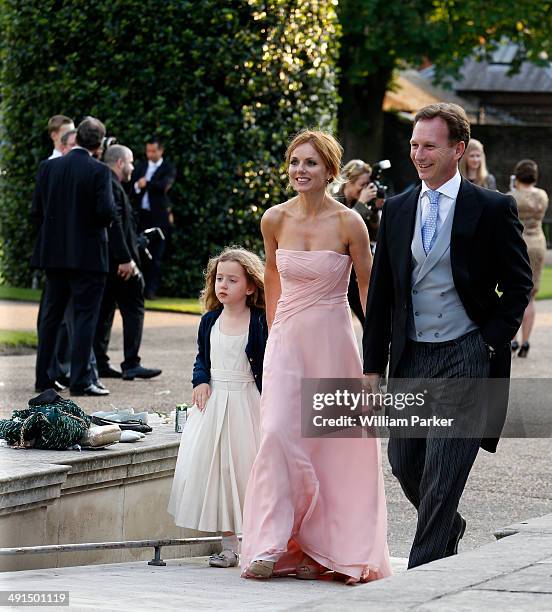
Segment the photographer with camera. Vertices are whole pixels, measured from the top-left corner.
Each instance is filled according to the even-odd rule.
[[[136,222],[133,209],[121,183],[129,181],[133,170],[133,155],[130,149],[117,143],[106,147],[104,155],[104,163],[111,169],[111,184],[114,198],[116,214],[113,224],[109,229],[109,272],[100,310],[99,318],[94,341],[94,349],[100,377],[130,380],[137,378],[152,378],[161,374],[161,370],[144,368],[140,364],[139,350],[141,342],[144,319],[144,281],[139,268],[140,262],[139,252],[140,238],[137,234]],[[119,308],[123,322],[124,361],[121,365],[122,373],[111,367],[107,353],[116,304]]]
[[[348,162],[343,168],[337,182],[338,190],[332,195],[338,201],[357,212],[365,222],[369,233],[372,252],[374,252],[380,220],[380,212],[383,206],[387,188],[380,183],[380,176],[382,171],[390,167],[390,163],[387,159],[377,163],[373,168],[362,160],[356,159]],[[364,316],[359,294],[356,276],[352,269],[348,293],[349,305],[361,323],[364,324]]]

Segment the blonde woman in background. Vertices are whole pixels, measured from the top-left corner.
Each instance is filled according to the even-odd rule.
[[[525,311],[521,328],[521,348],[516,337],[512,342],[512,353],[524,358],[527,356],[530,347],[529,340],[535,317],[535,297],[539,289],[546,251],[546,240],[542,226],[542,221],[548,206],[549,199],[545,190],[535,187],[538,177],[538,166],[533,160],[525,159],[518,162],[514,170],[515,180],[514,189],[508,193],[513,196],[517,203],[519,218],[524,227],[523,236],[527,246],[532,272],[532,278],[534,286],[529,304]]]
[[[470,139],[465,152],[459,163],[459,168],[461,175],[471,182],[479,186],[493,190],[497,189],[495,176],[488,172],[484,150],[482,143],[474,138]]]

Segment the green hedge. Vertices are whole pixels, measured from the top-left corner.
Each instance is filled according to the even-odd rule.
[[[31,278],[28,262],[34,240],[27,220],[37,165],[51,152],[45,129],[48,116],[62,112],[79,120],[89,113],[105,121],[109,134],[131,147],[138,158],[142,157],[145,138],[156,132],[166,140],[166,154],[177,166],[178,178],[171,192],[176,224],[164,279],[163,293],[170,295],[194,295],[201,283],[201,274],[209,255],[227,243],[241,243],[260,252],[259,219],[265,209],[285,198],[286,181],[281,164],[286,142],[293,133],[305,126],[335,127],[336,102],[335,75],[338,30],[333,0],[162,0],[56,0],[0,0],[0,50],[1,56],[0,101],[0,281],[14,285],[28,286]]]

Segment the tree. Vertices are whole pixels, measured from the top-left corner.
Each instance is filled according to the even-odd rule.
[[[339,0],[338,13],[342,29],[340,64],[341,69],[339,122],[342,141],[348,158],[359,157],[374,161],[380,156],[383,131],[382,103],[385,93],[392,83],[393,74],[396,69],[429,61],[435,65],[437,82],[446,83],[448,77],[457,75],[465,58],[474,53],[482,59],[488,59],[502,39],[518,44],[518,54],[513,65],[515,71],[525,59],[546,66],[552,54],[550,31],[552,26],[552,2],[539,0],[515,0],[493,3],[474,0]]]
[[[313,125],[335,128],[337,101],[335,73],[337,24],[333,0],[318,0],[306,3],[301,0],[159,0],[0,0],[0,279],[23,287],[30,282],[29,260],[33,242],[28,216],[37,166],[52,150],[44,131],[49,116],[61,113],[79,120],[90,113],[104,121],[109,134],[133,149],[135,157],[142,157],[145,139],[155,133],[164,138],[166,154],[177,166],[177,180],[170,193],[176,222],[163,279],[165,294],[196,295],[208,257],[227,244],[238,243],[260,252],[259,218],[267,207],[287,198],[285,175],[281,166],[288,139],[301,128]]]

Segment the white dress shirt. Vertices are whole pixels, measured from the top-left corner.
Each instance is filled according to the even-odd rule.
[[[456,174],[448,181],[435,190],[441,194],[439,200],[439,207],[436,232],[438,233],[449,213],[458,195],[461,183],[461,177],[458,169]],[[429,210],[429,197],[427,191],[430,189],[423,180],[418,204],[421,209],[421,227],[424,226]]]
[[[156,171],[163,162],[162,156],[156,163],[148,159],[148,165],[145,176],[146,182],[149,182]],[[147,188],[143,196],[141,203],[141,209],[146,210],[151,210]],[[137,183],[134,184],[135,192],[138,193],[141,191]]]
[[[59,150],[54,148],[52,153],[49,157],[48,160],[54,159],[62,156],[62,154]]]

